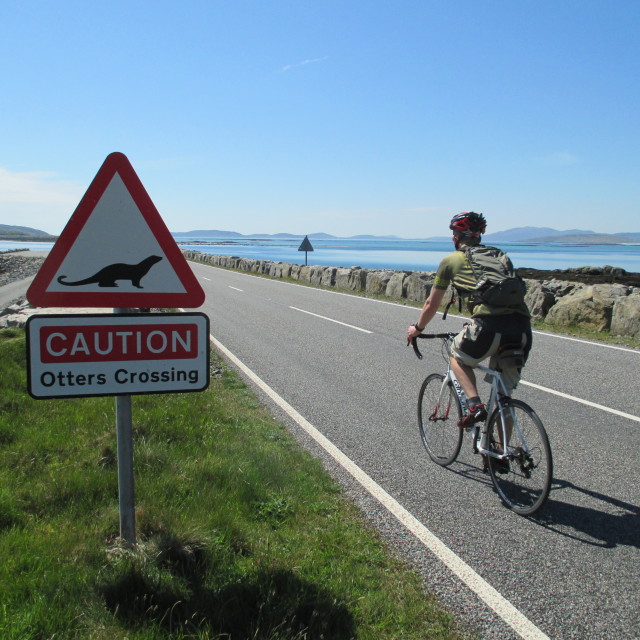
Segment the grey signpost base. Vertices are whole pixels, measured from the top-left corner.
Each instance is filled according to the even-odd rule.
[[[120,523],[120,536],[128,545],[135,546],[136,542],[135,509],[134,477],[133,468],[132,406],[130,394],[116,397],[116,421],[119,503]],[[131,309],[113,309],[117,313],[126,313]]]

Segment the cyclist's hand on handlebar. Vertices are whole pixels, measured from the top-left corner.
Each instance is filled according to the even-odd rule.
[[[408,327],[407,334],[407,344],[410,344],[417,336],[421,335],[421,332],[416,329],[415,325],[412,325]]]

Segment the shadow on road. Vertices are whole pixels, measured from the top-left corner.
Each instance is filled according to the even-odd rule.
[[[582,488],[566,480],[554,479],[548,502],[539,511],[528,519],[560,535],[577,540],[585,544],[606,548],[612,548],[618,546],[629,546],[640,548],[640,506],[634,505],[595,491]],[[492,488],[490,477],[477,466],[458,460],[456,464],[445,469],[451,472]]]
[[[591,545],[611,548],[621,545],[626,545],[640,548],[640,507],[592,490],[585,489],[565,480],[556,479],[553,483],[549,500],[542,510],[530,518],[542,526],[559,534]],[[577,492],[581,496],[574,496],[579,499],[567,502],[559,498],[572,499],[571,492]],[[584,504],[575,504],[580,500]]]

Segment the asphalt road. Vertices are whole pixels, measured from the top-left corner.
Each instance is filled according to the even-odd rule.
[[[4,309],[17,300],[22,296],[24,296],[34,277],[30,277],[17,281],[15,281],[4,286],[0,287],[0,309]]]
[[[419,385],[426,374],[446,369],[437,344],[425,341],[420,344],[426,359],[418,361],[403,341],[407,326],[418,318],[414,308],[301,286],[191,263],[208,297],[201,310],[210,316],[212,337],[229,353],[277,416],[288,424],[300,442],[318,456],[387,541],[423,575],[425,584],[464,626],[482,639],[542,638],[592,640],[640,639],[640,449],[635,438],[640,435],[640,351],[538,333],[534,334],[534,350],[516,395],[532,405],[545,423],[554,453],[555,479],[550,501],[534,518],[519,517],[502,506],[466,440],[458,461],[446,470],[430,462],[418,436],[415,407]],[[445,323],[437,316],[430,328],[439,331],[460,329],[463,319],[451,315]],[[25,293],[27,281],[6,294]]]
[[[533,518],[519,517],[502,506],[466,440],[458,462],[446,470],[430,462],[418,436],[415,411],[418,388],[425,374],[445,369],[438,344],[422,342],[425,359],[419,362],[404,342],[406,327],[417,319],[417,309],[195,264],[191,265],[208,296],[202,310],[210,316],[212,336],[269,388],[267,392],[282,399],[303,417],[294,419],[259,390],[277,414],[290,424],[298,439],[318,456],[392,545],[422,573],[425,583],[463,624],[482,638],[625,639],[640,637],[640,450],[636,439],[640,434],[639,351],[537,333],[524,380],[516,395],[535,407],[549,433],[554,455],[555,481],[548,505]],[[298,425],[307,421],[331,442],[324,449]],[[458,330],[464,320],[450,316],[446,322],[434,318],[432,330]],[[362,470],[365,480],[353,478]],[[343,453],[349,461],[335,461]]]

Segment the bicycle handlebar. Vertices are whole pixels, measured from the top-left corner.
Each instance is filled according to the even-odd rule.
[[[452,338],[457,334],[454,332],[448,332],[446,333],[420,334],[416,337],[422,339],[433,339],[438,338],[443,340],[447,340]],[[410,342],[416,355],[419,359],[423,359],[423,356],[419,349],[417,345],[417,340],[415,336]],[[408,341],[407,345],[410,343]]]

